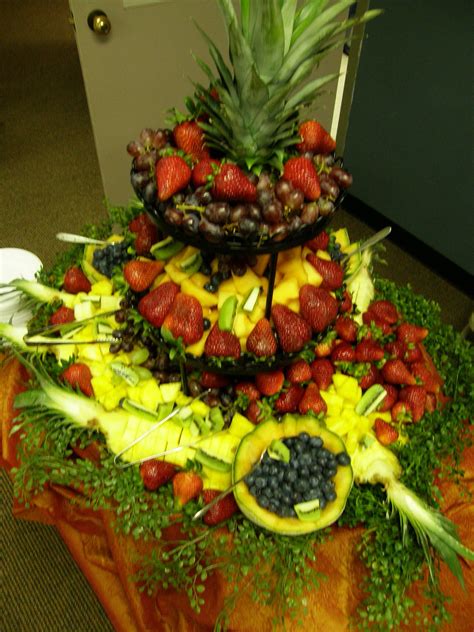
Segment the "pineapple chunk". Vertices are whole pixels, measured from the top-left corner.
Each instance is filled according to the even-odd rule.
[[[362,396],[362,390],[357,381],[354,377],[345,375],[340,373],[335,373],[333,376],[333,381],[337,394],[345,399],[345,400],[354,405],[358,403]]]
[[[141,403],[148,408],[152,410],[157,410],[159,404],[163,402],[163,398],[161,390],[157,383],[155,379],[150,378],[138,383],[141,390]]]
[[[327,407],[327,414],[330,416],[338,416],[341,412],[343,408],[344,403],[344,399],[333,390],[331,388],[326,391],[322,390],[321,395],[326,403]]]
[[[206,340],[209,334],[209,331],[205,331],[203,335],[200,340],[193,344],[186,347],[186,353],[198,357],[202,356],[204,352],[204,348]],[[214,319],[214,323],[217,317],[217,315]]]
[[[212,489],[216,490],[223,491],[229,487],[232,483],[232,477],[231,472],[220,472],[203,466],[202,472],[203,482],[203,489]]]
[[[199,272],[198,272],[194,274],[189,279],[193,281],[193,283],[199,287],[203,288],[204,286],[208,281],[209,280],[207,276]]]
[[[75,344],[68,345],[62,345],[54,345],[52,348],[54,354],[59,362],[65,360],[63,361],[67,361],[77,354],[77,348]]]
[[[218,302],[217,294],[214,294],[196,285],[190,278],[186,277],[181,283],[181,291],[185,293],[195,297],[200,303],[202,307],[210,307],[217,306]]]
[[[304,270],[307,276],[307,283],[318,287],[322,284],[323,279],[320,273],[316,271],[316,270],[308,261],[304,260],[302,262]]]
[[[246,338],[250,334],[254,327],[254,324],[244,312],[238,312],[235,316],[233,326],[233,333],[239,338],[244,337]]]
[[[299,298],[299,287],[298,282],[296,278],[286,278],[275,285],[273,296],[273,302],[275,303],[286,304],[290,300]]]
[[[118,293],[111,295],[103,295],[100,297],[100,301],[98,309],[99,313],[102,312],[114,311],[119,309],[121,301],[123,297]]]
[[[165,267],[165,271],[172,281],[179,285],[186,279],[188,279],[187,273],[180,270],[174,263],[170,262]]]
[[[170,276],[165,272],[163,272],[155,278],[151,287],[150,290],[154,289],[163,283],[171,280]]]
[[[243,296],[247,296],[250,291],[255,287],[261,286],[261,279],[253,272],[251,268],[247,268],[246,273],[242,276],[233,275],[233,281],[236,288],[237,292]]]
[[[300,302],[298,299],[294,299],[290,301],[288,301],[288,304],[287,304],[290,309],[297,313],[299,313],[300,309]]]
[[[255,324],[265,316],[265,309],[258,304],[257,305],[254,309],[248,316],[250,320],[253,324]]]
[[[325,250],[319,250],[321,249],[317,250],[316,254],[318,257],[327,261],[331,261],[331,257],[329,253]]]
[[[231,423],[227,431],[238,438],[241,438],[247,434],[255,429],[255,425],[250,421],[246,417],[239,413],[235,413],[232,418]]]
[[[95,283],[91,287],[91,293],[102,296],[111,296],[113,293],[113,286],[110,280],[106,278]]]

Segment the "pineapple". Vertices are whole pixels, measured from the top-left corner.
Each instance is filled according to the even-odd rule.
[[[221,54],[209,37],[203,32],[216,68],[217,75],[201,60],[197,60],[218,95],[218,100],[202,85],[196,84],[196,102],[188,101],[189,109],[206,113],[209,121],[199,123],[205,133],[207,145],[241,166],[258,171],[265,167],[272,166],[280,170],[286,150],[300,141],[297,131],[299,110],[313,102],[324,86],[336,78],[336,73],[305,82],[324,56],[343,43],[349,28],[367,21],[381,13],[376,10],[368,11],[358,18],[340,20],[340,14],[353,4],[353,0],[342,0],[328,6],[328,0],[305,0],[297,10],[297,0],[240,0],[240,21],[231,0],[218,0],[227,28],[231,68],[226,64]]]

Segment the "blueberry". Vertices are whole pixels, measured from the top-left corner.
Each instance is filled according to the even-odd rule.
[[[312,447],[318,448],[322,447],[323,443],[322,439],[319,437],[313,437],[315,436],[311,437],[310,438],[309,442]]]
[[[337,472],[337,467],[326,467],[325,472],[326,477],[328,478],[332,478]]]
[[[266,486],[266,481],[264,477],[260,476],[258,476],[255,481],[255,486],[259,489],[261,489]]]
[[[212,282],[209,282],[204,285],[204,289],[209,292],[212,293],[213,293],[217,292],[218,288],[218,286],[213,284]]]
[[[331,491],[325,494],[325,496],[328,502],[330,502],[334,501],[337,497],[335,491]]]
[[[336,458],[339,465],[345,466],[349,465],[351,461],[349,455],[345,452],[341,452],[336,455]]]
[[[295,470],[291,470],[288,474],[287,476],[287,480],[292,483],[297,481],[298,479],[298,475],[296,471]]]
[[[309,441],[311,437],[310,436],[308,433],[304,432],[303,432],[299,434],[299,437],[300,441],[307,442]]]
[[[211,322],[208,318],[204,318],[203,321],[203,328],[205,331],[209,330],[211,326]]]
[[[263,508],[268,509],[271,501],[268,498],[264,497],[263,497],[258,499],[258,504]]]

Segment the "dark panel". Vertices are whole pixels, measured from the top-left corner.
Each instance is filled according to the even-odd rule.
[[[473,3],[468,0],[372,0],[371,8],[384,8],[384,14],[368,24],[359,67],[344,154],[346,161],[354,175],[353,195],[470,273],[474,272],[472,241],[474,230],[472,207],[473,146],[472,49]]]

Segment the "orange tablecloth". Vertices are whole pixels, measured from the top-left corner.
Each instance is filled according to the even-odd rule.
[[[107,512],[95,512],[87,508],[79,495],[71,489],[52,486],[34,498],[30,509],[15,503],[13,509],[15,516],[55,525],[74,558],[96,593],[116,630],[120,632],[150,631],[159,632],[203,632],[212,629],[226,593],[226,584],[218,574],[209,578],[204,595],[207,604],[199,615],[192,611],[185,596],[170,590],[160,591],[154,599],[140,592],[129,578],[135,571],[134,561],[138,548],[146,553],[145,545],[138,544],[131,538],[117,535],[112,527],[113,517]],[[341,632],[348,629],[348,618],[355,613],[362,598],[361,583],[364,567],[355,555],[355,545],[361,530],[337,529],[332,540],[324,544],[318,551],[318,569],[329,577],[315,593],[308,595],[308,614],[303,623],[302,630]],[[22,367],[15,359],[0,365],[0,419],[2,423],[2,442],[1,465],[10,470],[15,464],[15,439],[9,435],[13,416],[13,398],[22,388],[24,376]],[[474,566],[463,562],[466,591],[462,590],[443,563],[441,573],[442,590],[453,599],[450,608],[453,621],[442,629],[451,632],[472,632],[474,628]],[[474,505],[469,501],[460,497],[456,486],[445,483],[441,486],[444,497],[444,514],[458,525],[462,541],[472,549],[474,545]],[[273,612],[270,608],[256,608],[247,598],[241,598],[231,619],[231,629],[237,632],[269,632],[275,629],[272,623]],[[464,453],[465,481],[469,489],[474,493],[474,447]],[[421,606],[421,591],[415,587],[412,594]],[[294,629],[295,624],[291,621],[287,629]],[[70,503],[73,495],[76,502]]]

